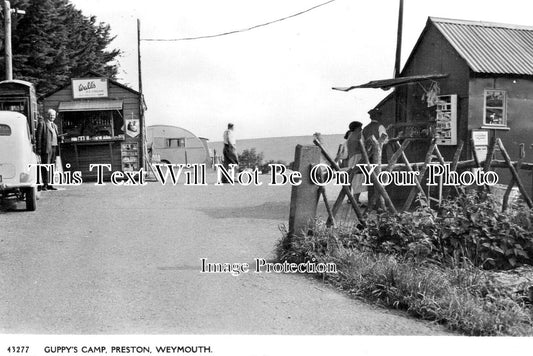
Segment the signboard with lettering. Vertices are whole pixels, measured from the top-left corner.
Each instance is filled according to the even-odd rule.
[[[72,84],[73,98],[76,99],[99,98],[104,98],[108,97],[108,78],[83,78],[81,79],[72,79]]]
[[[472,139],[475,146],[488,146],[489,143],[488,132],[487,130],[474,130],[476,129],[472,130]]]
[[[488,130],[474,129],[471,132],[472,142],[474,147],[474,151],[478,162],[484,162],[487,158],[489,139]]]

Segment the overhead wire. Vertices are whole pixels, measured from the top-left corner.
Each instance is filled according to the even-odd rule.
[[[193,40],[206,39],[224,36],[245,32],[253,30],[258,28],[263,27],[279,22],[292,18],[296,17],[336,1],[337,0],[329,0],[329,1],[319,4],[307,9],[288,16],[271,21],[252,26],[247,28],[220,33],[211,35],[198,36],[194,37],[187,37],[170,39],[156,38],[141,38],[141,41],[165,42],[169,42],[186,41]]]

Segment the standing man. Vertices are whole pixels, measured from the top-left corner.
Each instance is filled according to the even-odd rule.
[[[57,115],[55,110],[49,109],[47,112],[45,120],[40,120],[37,127],[36,146],[37,153],[41,159],[41,164],[55,164],[57,153],[58,155],[58,129],[54,121]],[[41,190],[58,190],[51,185],[49,185],[48,174],[47,170],[43,167],[41,167],[41,172],[43,183]]]
[[[230,164],[234,164],[238,165],[238,158],[236,150],[236,141],[234,133],[234,126],[232,123],[228,123],[227,128],[224,132],[223,137],[224,147],[223,152],[224,162],[224,166],[229,172]],[[227,183],[227,180],[222,182]]]
[[[370,117],[371,121],[369,124],[364,127],[362,133],[366,148],[369,158],[370,163],[378,163],[374,155],[374,146],[368,141],[373,135],[377,141],[382,140],[383,145],[388,142],[388,135],[385,127],[381,123],[382,115],[382,111],[378,108],[372,108],[368,113]],[[372,199],[375,194],[375,190],[373,185],[367,187],[368,194],[368,198],[369,206]]]
[[[383,144],[386,144],[388,141],[388,135],[385,127],[381,124],[382,112],[379,108],[373,108],[368,113],[370,117],[371,121],[368,125],[365,126],[362,133],[366,144],[368,140],[371,136],[374,136],[378,142],[380,138],[383,138]]]
[[[360,162],[362,157],[362,153],[360,145],[360,141],[362,134],[362,123],[358,121],[354,121],[349,124],[349,134],[346,141],[348,158],[348,167],[353,168]],[[354,197],[357,202],[359,202],[360,194],[365,190],[362,184],[363,182],[363,178],[362,174],[354,174],[351,184],[351,190]]]

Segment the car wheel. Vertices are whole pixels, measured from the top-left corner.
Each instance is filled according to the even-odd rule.
[[[29,211],[35,211],[36,209],[37,192],[37,188],[35,187],[30,187],[25,190],[25,194],[26,210]]]

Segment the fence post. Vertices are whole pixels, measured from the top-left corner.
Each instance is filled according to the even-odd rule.
[[[292,186],[289,219],[289,236],[300,234],[307,228],[309,221],[316,217],[317,208],[319,196],[319,187],[311,182],[309,173],[312,166],[320,163],[321,153],[319,148],[311,145],[307,146],[297,145],[295,151],[295,156],[293,169],[300,172],[302,175],[301,184],[297,186]]]

